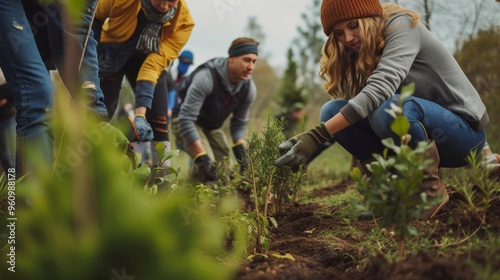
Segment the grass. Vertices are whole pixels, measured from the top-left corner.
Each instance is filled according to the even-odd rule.
[[[335,181],[345,179],[350,169],[351,155],[343,148],[339,144],[334,144],[325,150],[309,164],[308,169],[308,175],[309,183],[325,183],[319,181],[329,181],[333,180]]]

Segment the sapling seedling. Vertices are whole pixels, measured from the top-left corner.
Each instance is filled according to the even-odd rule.
[[[390,128],[400,138],[400,144],[396,144],[392,138],[383,139],[382,143],[385,147],[383,154],[373,154],[374,161],[366,167],[371,172],[370,176],[365,175],[357,168],[353,169],[351,176],[358,185],[358,191],[364,196],[363,200],[369,207],[374,216],[381,218],[380,226],[385,227],[392,226],[398,237],[399,249],[399,256],[404,257],[405,239],[411,235],[418,235],[417,230],[411,225],[412,221],[419,218],[425,210],[442,198],[438,197],[429,199],[426,193],[420,191],[420,186],[426,175],[424,171],[432,161],[425,158],[425,152],[431,146],[426,142],[419,142],[415,148],[409,146],[411,137],[408,133],[410,125],[402,110],[404,100],[412,95],[414,91],[414,84],[410,84],[402,89],[397,105],[393,104],[387,112],[395,118]],[[366,207],[354,201],[354,205],[357,209],[366,211]]]

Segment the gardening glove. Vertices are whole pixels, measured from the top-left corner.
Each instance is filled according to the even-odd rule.
[[[243,143],[237,143],[239,144],[235,144],[232,148],[233,152],[238,163],[240,168],[240,174],[242,174],[247,167],[248,165],[248,158],[245,151]]]
[[[217,179],[216,173],[215,170],[215,166],[211,159],[208,157],[206,153],[201,153],[194,157],[193,176],[202,180],[203,181],[216,181]]]
[[[153,139],[153,131],[150,125],[146,120],[144,115],[140,114],[134,115],[134,110],[132,105],[127,103],[116,112],[116,118],[112,118],[112,125],[116,127],[125,134],[126,138],[131,142],[145,142],[149,141]]]
[[[282,151],[286,153],[275,161],[275,165],[278,167],[285,165],[292,167],[292,169],[304,163],[318,148],[322,144],[332,137],[326,128],[325,124],[323,122],[307,131],[297,135],[280,144],[278,148]]]
[[[136,114],[136,115],[133,122],[134,124],[135,129],[137,138],[137,141],[141,142],[145,142],[153,140],[154,137],[153,132],[151,125],[147,122],[144,115],[140,114]]]

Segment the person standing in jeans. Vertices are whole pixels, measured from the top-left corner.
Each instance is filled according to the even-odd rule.
[[[0,50],[2,54],[0,58],[0,67],[3,71],[7,82],[12,92],[15,107],[17,111],[16,118],[17,127],[16,172],[18,177],[25,174],[34,168],[34,158],[49,166],[53,165],[53,145],[54,141],[50,122],[54,101],[54,90],[52,81],[38,50],[34,37],[23,7],[21,0],[0,0]]]
[[[15,168],[15,153],[16,147],[15,143],[16,139],[16,126],[15,117],[16,113],[15,108],[12,102],[12,94],[7,84],[2,71],[0,67],[0,162],[2,169],[0,169],[0,174],[7,172],[9,168]]]

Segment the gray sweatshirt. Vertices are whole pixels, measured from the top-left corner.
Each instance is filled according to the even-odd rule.
[[[185,99],[179,111],[179,123],[178,128],[180,136],[189,144],[201,138],[196,129],[195,124],[203,104],[207,96],[212,92],[213,86],[213,79],[209,68],[204,68],[194,76],[190,86],[187,91]],[[230,126],[230,130],[233,142],[239,139],[246,137],[246,129],[249,118],[250,109],[256,97],[256,88],[255,83],[251,79],[249,91],[241,107],[231,115]],[[237,93],[243,85],[244,81],[241,80],[234,84],[230,84],[228,74],[227,58],[215,58],[214,63],[217,71],[222,80],[222,82],[227,91],[233,95]]]
[[[476,130],[481,130],[486,126],[489,120],[485,107],[477,92],[465,75],[452,55],[438,39],[420,22],[413,29],[411,26],[413,18],[405,14],[395,16],[387,21],[386,27],[389,31],[385,38],[385,46],[380,61],[373,73],[368,79],[366,85],[355,97],[351,99],[341,112],[351,124],[367,117],[369,113],[378,107],[385,101],[392,97],[397,90],[401,86],[414,82],[416,87],[414,96],[432,101],[461,116]]]

